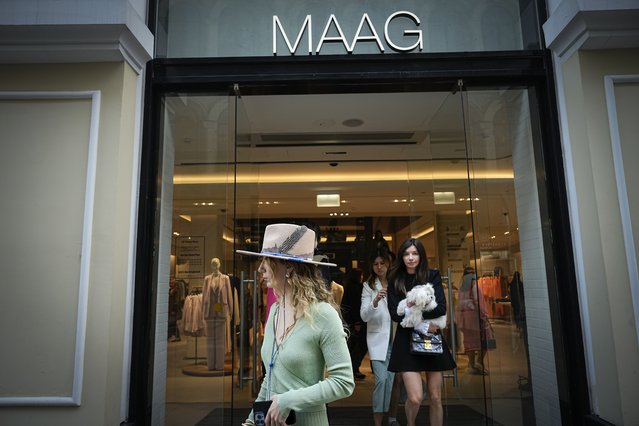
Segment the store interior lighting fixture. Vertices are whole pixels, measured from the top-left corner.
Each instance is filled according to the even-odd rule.
[[[340,202],[340,194],[317,194],[316,203],[317,207],[339,207],[341,203]]]
[[[435,192],[434,193],[434,204],[438,205],[449,204],[455,204],[455,193],[453,192],[445,191],[447,192],[441,191],[437,191]]]

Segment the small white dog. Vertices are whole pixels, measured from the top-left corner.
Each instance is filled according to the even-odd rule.
[[[407,293],[406,298],[399,302],[397,310],[398,315],[405,317],[400,324],[407,329],[409,327],[418,328],[420,332],[424,325],[427,327],[429,325],[421,323],[431,323],[442,329],[446,327],[446,314],[433,319],[425,320],[422,317],[422,311],[431,311],[438,306],[432,284],[428,283],[423,285],[417,285]],[[412,307],[407,308],[407,302],[414,303]]]

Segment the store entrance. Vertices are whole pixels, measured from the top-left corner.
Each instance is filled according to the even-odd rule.
[[[344,89],[327,93],[258,93],[236,84],[234,94],[172,95],[165,98],[164,146],[172,148],[167,160],[173,162],[170,288],[167,357],[166,424],[239,424],[250,410],[264,372],[258,352],[264,323],[266,298],[255,261],[234,255],[234,249],[258,250],[265,225],[277,222],[292,222],[314,227],[321,234],[318,250],[339,266],[330,270],[330,280],[346,287],[359,269],[364,280],[371,274],[370,254],[380,242],[395,251],[405,238],[419,238],[426,247],[429,263],[443,273],[449,311],[446,336],[459,368],[445,373],[443,394],[446,424],[533,424],[525,327],[514,313],[519,302],[510,297],[509,284],[521,267],[517,206],[531,196],[515,183],[514,176],[534,176],[534,163],[515,164],[514,158],[531,159],[533,138],[530,129],[530,100],[525,89],[471,91],[451,83],[452,91],[397,91],[372,86],[368,91]],[[328,405],[333,424],[370,424],[374,379],[367,355],[359,367],[365,377],[357,380],[354,395]],[[491,329],[489,339],[473,324],[456,325],[464,268],[474,268],[481,308],[476,321]],[[211,286],[221,286],[229,296],[215,301],[208,300]],[[210,308],[204,319],[192,316],[202,311],[198,300]],[[405,424],[401,401],[397,417]],[[426,417],[428,400],[419,415]]]

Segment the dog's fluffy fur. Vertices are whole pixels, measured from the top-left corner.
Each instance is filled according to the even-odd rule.
[[[421,323],[426,321],[435,325],[442,329],[446,327],[446,314],[433,319],[425,320],[422,317],[422,311],[431,311],[438,306],[432,284],[428,283],[423,285],[417,285],[407,293],[406,298],[399,302],[397,310],[398,315],[405,317],[400,323],[404,328],[412,327],[416,327]],[[407,308],[407,302],[415,303],[411,308]]]

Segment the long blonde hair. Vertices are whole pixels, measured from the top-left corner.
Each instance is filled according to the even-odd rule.
[[[276,259],[265,257],[264,259],[273,272],[283,267],[288,271],[290,267],[290,271],[287,274],[286,283],[278,283],[282,289],[286,286],[290,286],[292,300],[291,304],[296,311],[301,311],[304,317],[312,322],[311,309],[315,303],[325,302],[334,307],[341,317],[340,308],[335,302],[331,291],[326,288],[324,280],[319,269],[316,265],[307,263]]]

